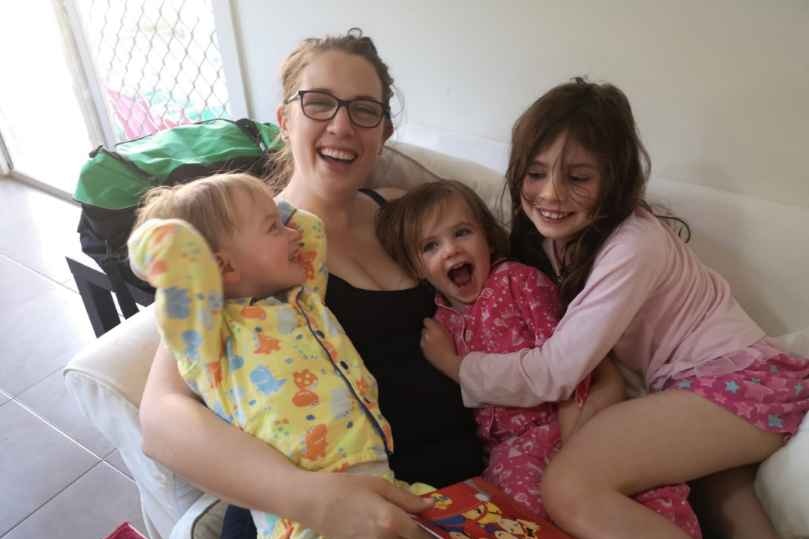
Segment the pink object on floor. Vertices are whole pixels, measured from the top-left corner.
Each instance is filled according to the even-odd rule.
[[[110,534],[104,539],[147,539],[144,535],[139,532],[127,522],[124,522]]]

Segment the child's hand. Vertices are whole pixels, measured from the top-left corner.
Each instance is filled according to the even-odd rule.
[[[459,372],[461,359],[456,355],[454,344],[450,336],[442,326],[434,320],[430,318],[425,318],[420,344],[426,359],[447,376],[457,382],[459,381]]]

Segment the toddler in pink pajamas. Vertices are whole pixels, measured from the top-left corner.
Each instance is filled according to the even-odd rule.
[[[435,321],[426,319],[422,344],[426,357],[438,351],[430,347],[430,333],[437,321],[453,338],[456,355],[463,356],[471,352],[508,353],[540,346],[551,336],[559,320],[560,307],[557,287],[554,282],[535,268],[503,258],[507,251],[506,234],[477,195],[459,181],[440,181],[417,188],[384,209],[378,221],[377,232],[384,246],[397,262],[420,278],[426,279],[437,289]],[[533,407],[513,407],[484,405],[476,409],[478,432],[489,452],[489,462],[483,477],[497,484],[518,501],[538,514],[546,517],[539,488],[545,468],[567,438],[591,416],[623,398],[623,383],[610,361],[606,360],[594,371],[592,388],[589,375],[577,388],[573,400],[562,402],[545,402]],[[636,499],[671,520],[694,537],[700,537],[698,523],[687,501],[688,488],[685,484],[660,488],[642,493]]]

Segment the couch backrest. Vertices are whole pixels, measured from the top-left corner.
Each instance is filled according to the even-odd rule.
[[[809,269],[809,210],[779,204],[702,186],[654,178],[650,183],[647,197],[650,202],[662,204],[689,223],[692,234],[691,245],[704,263],[718,271],[728,279],[739,301],[752,317],[771,335],[779,335],[809,328],[809,280],[805,276]],[[399,142],[392,142],[387,145],[372,177],[372,185],[408,187],[441,178],[451,178],[463,181],[473,187],[492,208],[508,209],[509,198],[500,199],[504,182],[502,174],[477,163],[421,147]]]
[[[663,203],[689,222],[692,232],[692,247],[706,265],[715,269],[728,279],[738,300],[751,316],[771,335],[779,335],[809,328],[809,210],[795,206],[789,206],[713,188],[656,178],[650,183],[649,198]]]
[[[493,209],[498,217],[506,220],[510,206],[510,198],[508,193],[503,194],[504,178],[500,173],[477,163],[464,159],[457,158],[422,147],[398,142],[390,142],[385,148],[371,177],[371,185],[377,187],[393,186],[408,189],[425,182],[436,181],[440,179],[453,179],[466,183]]]

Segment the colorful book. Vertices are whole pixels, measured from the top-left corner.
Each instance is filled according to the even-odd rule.
[[[496,486],[480,478],[474,478],[428,493],[423,497],[433,499],[434,506],[416,517],[420,525],[438,539],[572,539],[572,537],[518,503]]]

